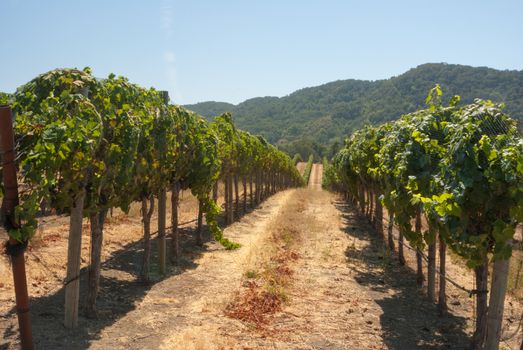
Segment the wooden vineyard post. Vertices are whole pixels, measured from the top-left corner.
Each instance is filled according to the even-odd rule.
[[[97,317],[96,301],[99,290],[101,267],[101,257],[103,242],[103,228],[108,210],[105,208],[90,215],[91,233],[91,253],[90,251],[91,263],[89,268],[88,283],[87,310],[88,317]]]
[[[196,243],[199,247],[203,245],[203,236],[202,238],[203,230],[203,203],[200,199],[198,202],[198,211],[197,222],[196,239]]]
[[[428,299],[435,302],[436,288],[436,246],[435,241],[428,244],[428,261],[427,268],[428,266],[427,289]],[[433,233],[434,229],[432,226],[429,226],[429,230]],[[435,240],[435,236],[431,235],[434,238],[430,238]]]
[[[81,247],[84,203],[86,194],[85,182],[79,184],[81,189],[79,192],[74,195],[72,207],[70,210],[70,222],[68,242],[67,268],[65,286],[64,326],[67,328],[73,328],[77,327],[78,323],[79,295],[80,289]],[[86,97],[88,96],[88,89],[84,88],[81,93]]]
[[[423,286],[424,279],[423,268],[423,259],[422,252],[419,247],[416,250],[417,273],[417,283],[420,288]],[[421,208],[418,208],[417,211],[415,221],[415,231],[418,236],[421,236]]]
[[[438,235],[439,241],[439,261],[440,259],[439,268],[439,280],[438,303],[438,311],[441,316],[447,312],[446,287],[446,243],[443,236],[441,234],[441,229]]]
[[[359,191],[359,199],[358,197],[360,204],[360,210],[363,216],[365,213],[365,193],[364,188],[361,184],[358,189]]]
[[[259,181],[258,179],[259,187],[259,196],[258,203],[260,203],[262,202],[264,198],[263,197],[264,194],[263,193],[264,174],[263,171],[260,171],[259,174]]]
[[[242,177],[243,189],[243,214],[246,214],[247,210],[247,180],[246,176],[244,176]]]
[[[158,248],[159,266],[159,270],[161,274],[165,274],[166,268],[166,192],[163,188],[158,195]]]
[[[218,192],[219,180],[217,180],[214,184],[212,190],[212,198],[214,202],[218,203]]]
[[[501,337],[503,318],[504,304],[507,286],[509,271],[509,259],[502,260],[498,260],[494,261],[493,266],[490,297],[488,309],[485,348],[495,350],[499,349],[499,345]]]
[[[375,226],[380,236],[381,237],[385,239],[384,235],[383,226],[383,207],[379,197],[379,192],[376,190],[374,193],[376,206],[375,209]]]
[[[234,189],[235,197],[234,208],[235,218],[237,218],[240,216],[239,207],[239,201],[240,199],[239,192],[238,175],[236,174],[235,173],[233,178],[234,184]]]
[[[3,182],[5,189],[5,193],[2,204],[2,213],[5,219],[4,225],[6,230],[15,229],[19,226],[19,222],[14,218],[15,208],[18,204],[18,186],[17,182],[15,162],[14,137],[12,125],[12,115],[10,106],[0,106],[0,149],[2,156],[2,170]],[[28,242],[19,242],[11,238],[6,244],[6,251],[10,256],[13,274],[16,304],[21,344],[23,350],[32,350],[34,347],[32,337],[31,319],[29,309],[29,302],[25,266],[24,251]]]
[[[233,185],[233,175],[229,173],[226,177],[227,187],[227,208],[228,208],[226,212],[227,214],[227,225],[229,225],[233,223],[235,219],[234,211],[233,194],[234,190]]]
[[[254,206],[253,186],[253,177],[252,172],[249,177],[249,190],[250,204],[250,208],[254,208],[255,204]]]
[[[399,235],[398,254],[399,264],[403,266],[407,263],[406,262],[404,254],[404,233],[403,235],[404,229],[401,227],[400,226]]]
[[[65,307],[64,326],[67,328],[75,328],[78,323],[79,294],[80,288],[81,247],[82,235],[83,207],[84,209],[85,190],[77,194],[70,214],[70,223],[68,245],[68,252],[67,269],[65,287]]]
[[[179,263],[180,253],[179,241],[178,222],[178,209],[179,199],[180,185],[179,181],[175,181],[172,185],[171,198],[171,240],[172,254],[171,252],[172,257],[176,263]]]
[[[395,249],[393,236],[394,220],[394,215],[392,211],[393,210],[388,209],[389,211],[389,219],[387,231],[388,245],[390,251],[394,252]]]
[[[255,176],[255,205],[253,205],[253,208],[260,203],[260,172],[261,171],[257,170]]]
[[[158,197],[158,248],[159,268],[160,274],[165,274],[166,270],[166,189],[164,188],[159,191]],[[169,102],[169,96],[167,91],[161,91],[161,92],[165,105],[168,106]]]
[[[475,272],[477,293],[476,298],[476,327],[472,339],[472,349],[484,349],[487,329],[487,317],[489,309],[488,304],[488,295],[487,291],[488,287],[488,277],[489,273],[488,266],[488,261],[486,257],[483,257],[483,263],[479,266],[475,267]]]
[[[374,226],[374,213],[373,215],[374,209],[374,197],[372,191],[372,186],[369,186],[369,188],[367,191],[367,195],[369,203],[368,218],[368,219],[372,226],[373,224]]]
[[[229,225],[230,224],[229,219],[230,218],[229,211],[229,179],[228,175],[225,175],[224,180],[224,209],[225,221],[226,225]]]
[[[142,263],[140,277],[143,283],[150,283],[150,258],[151,244],[150,240],[151,236],[151,232],[150,228],[151,218],[154,211],[154,195],[147,196],[142,196],[142,208],[141,208],[143,227],[144,234],[143,245],[143,250]]]

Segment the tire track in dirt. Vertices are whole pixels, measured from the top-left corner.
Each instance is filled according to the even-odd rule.
[[[311,171],[311,175],[309,179],[308,188],[311,189],[318,190],[322,190],[322,185],[321,187],[322,182],[323,170],[323,165],[321,164],[313,164],[312,170]]]

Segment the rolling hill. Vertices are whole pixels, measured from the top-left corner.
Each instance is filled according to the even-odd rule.
[[[483,67],[477,67],[440,63],[431,63],[421,65],[391,79],[373,81],[353,80],[341,80],[314,87],[305,88],[283,97],[260,97],[247,100],[237,105],[221,102],[203,102],[185,107],[210,118],[227,111],[232,112],[238,127],[264,136],[271,142],[292,154],[299,152],[305,159],[310,152],[318,156],[328,155],[354,130],[368,123],[377,124],[398,118],[402,114],[424,107],[428,91],[437,83],[441,85],[446,101],[456,94],[461,96],[462,103],[470,103],[476,98],[489,99],[506,104],[506,111],[515,118],[523,121],[523,71],[504,71]]]

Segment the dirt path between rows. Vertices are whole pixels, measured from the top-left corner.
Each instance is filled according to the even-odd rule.
[[[167,279],[155,285],[133,311],[102,331],[99,339],[92,342],[91,348],[98,349],[283,349],[467,349],[466,319],[451,314],[443,319],[438,317],[434,306],[416,288],[414,272],[405,267],[401,267],[388,257],[368,225],[334,195],[321,190],[321,165],[314,165],[309,188],[286,191],[270,198],[265,205],[226,230],[226,235],[243,244],[239,250],[231,252],[214,246],[198,260],[196,269]],[[266,259],[276,242],[271,239],[274,232],[291,229],[296,236],[293,246],[299,259],[290,263],[290,282],[283,291],[286,301],[281,309],[270,317],[269,324],[261,328],[253,324],[225,316],[227,307],[246,287],[246,273],[259,267],[257,261]]]
[[[239,288],[244,272],[243,266],[248,265],[254,250],[259,248],[267,232],[266,228],[270,221],[286,203],[294,191],[288,190],[277,194],[269,199],[257,210],[225,230],[225,236],[242,245],[240,249],[228,252],[216,244],[212,244],[201,258],[195,261],[197,268],[167,279],[155,285],[133,311],[129,313],[111,326],[104,329],[100,335],[101,339],[91,343],[91,349],[155,349],[161,347],[165,337],[173,334],[189,337],[188,343],[192,343],[191,334],[204,339],[212,329],[219,326],[223,317],[223,310],[235,291]],[[211,328],[202,333],[197,329],[203,324],[207,325]],[[183,349],[187,347],[174,347]]]
[[[311,170],[311,174],[309,179],[308,188],[311,189],[317,190],[321,190],[322,179],[323,169],[323,165],[321,164],[313,164],[313,166]]]

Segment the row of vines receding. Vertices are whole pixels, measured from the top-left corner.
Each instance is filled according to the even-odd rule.
[[[124,212],[128,211],[132,202],[140,201],[143,220],[144,242],[141,276],[144,282],[150,281],[151,231],[151,218],[157,201],[159,216],[159,244],[160,270],[165,271],[165,237],[165,208],[166,192],[172,191],[171,239],[173,260],[177,260],[180,254],[177,210],[180,190],[190,189],[199,202],[197,241],[201,244],[202,215],[206,216],[206,223],[214,238],[228,249],[238,248],[238,244],[225,238],[216,220],[221,209],[217,204],[216,190],[218,181],[224,181],[226,188],[225,215],[228,224],[235,219],[234,202],[238,213],[238,198],[232,199],[232,187],[236,185],[236,196],[238,197],[238,179],[250,184],[251,203],[258,203],[269,195],[283,189],[303,185],[303,181],[292,160],[262,138],[237,129],[230,114],[223,114],[210,123],[198,115],[179,106],[169,104],[167,95],[152,88],[146,89],[130,82],[127,78],[111,75],[104,79],[95,79],[90,70],[58,69],[41,75],[19,88],[13,96],[2,96],[2,103],[11,103],[14,114],[14,125],[20,198],[20,203],[16,208],[16,218],[21,227],[9,230],[9,237],[25,244],[37,231],[38,217],[50,211],[70,214],[70,225],[66,287],[65,325],[72,328],[77,324],[81,242],[82,236],[82,218],[89,217],[91,224],[91,243],[89,275],[88,312],[96,315],[96,300],[98,292],[104,221],[110,208],[121,208]],[[244,207],[248,191],[244,191]],[[0,185],[0,197],[4,194]]]
[[[327,167],[324,177],[324,186],[342,193],[370,218],[391,249],[395,250],[392,229],[394,223],[399,229],[398,256],[401,264],[406,263],[403,251],[405,239],[416,251],[418,283],[422,284],[424,279],[422,267],[425,258],[428,264],[427,293],[430,299],[437,300],[440,311],[446,312],[445,279],[445,256],[447,247],[464,259],[469,268],[473,269],[476,281],[476,290],[471,291],[476,297],[476,327],[472,342],[475,349],[497,349],[499,345],[509,262],[517,223],[523,221],[523,141],[518,131],[516,122],[503,112],[503,107],[489,101],[477,100],[472,104],[460,106],[458,96],[452,97],[448,106],[442,106],[440,89],[437,85],[429,94],[426,109],[402,116],[399,120],[375,127],[367,127],[353,134]],[[436,245],[439,245],[440,267],[436,268]],[[440,275],[439,292],[436,297],[436,273]],[[384,212],[388,214],[389,227],[384,227]],[[490,288],[487,280],[492,272]]]

